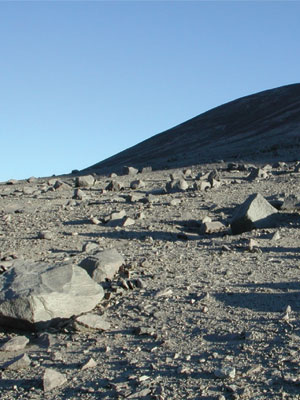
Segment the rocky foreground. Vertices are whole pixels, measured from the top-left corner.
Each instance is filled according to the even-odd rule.
[[[152,171],[146,167],[141,174],[133,168],[125,168],[122,176],[57,177],[6,182],[0,185],[0,325],[0,339],[1,399],[253,399],[300,399],[300,305],[299,278],[300,200],[297,196],[300,179],[299,163],[283,161],[269,165],[253,165],[242,163],[219,163],[194,166],[185,170]]]

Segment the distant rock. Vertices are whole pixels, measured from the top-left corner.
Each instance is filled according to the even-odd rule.
[[[253,168],[247,178],[247,180],[252,181],[258,179],[264,179],[268,178],[268,174],[267,170],[266,170],[259,168]]]
[[[145,187],[145,182],[144,182],[141,180],[134,180],[136,181],[132,181],[130,184],[130,188],[135,190],[136,189],[140,189]]]
[[[86,194],[80,189],[75,189],[74,192],[73,199],[80,200],[84,200],[86,198]]]
[[[236,208],[231,221],[231,229],[233,234],[238,234],[255,229],[267,228],[274,227],[275,223],[274,217],[278,210],[272,206],[261,194],[257,193],[258,194],[253,194],[241,205]]]
[[[124,186],[122,182],[115,180],[111,180],[106,187],[105,190],[112,191],[120,191],[124,189]]]
[[[166,191],[169,193],[173,193],[186,191],[189,187],[188,183],[183,179],[179,179],[177,180],[173,180],[166,183]]]
[[[35,330],[44,328],[54,323],[59,320],[90,311],[101,301],[104,295],[103,288],[94,282],[83,269],[75,265],[69,264],[63,264],[51,265],[29,261],[24,261],[20,260],[15,262],[13,266],[6,272],[0,276],[0,325],[13,327],[14,328]]]
[[[88,187],[93,186],[95,182],[95,178],[91,175],[85,175],[87,176],[82,176],[76,177],[75,182],[75,186],[78,187]]]
[[[91,277],[98,283],[103,282],[107,279],[112,279],[119,269],[124,262],[124,258],[120,255],[116,249],[109,249],[97,253],[84,259],[79,265],[86,270]]]
[[[139,170],[133,167],[129,166],[124,166],[122,169],[123,176],[124,175],[134,175],[138,174]]]

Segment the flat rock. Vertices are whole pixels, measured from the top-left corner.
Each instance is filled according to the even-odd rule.
[[[51,368],[46,368],[43,377],[43,387],[45,392],[47,392],[52,390],[63,385],[63,384],[67,382],[66,376]]]
[[[99,283],[104,281],[107,279],[112,279],[118,271],[120,267],[124,262],[124,258],[120,255],[116,249],[109,249],[97,253],[84,259],[80,264],[80,267],[84,268],[93,279],[94,280]]]
[[[85,314],[78,317],[74,320],[74,327],[76,330],[83,331],[92,330],[105,331],[109,329],[110,329],[110,323],[106,321],[104,317],[96,314],[90,313],[86,314]]]
[[[26,368],[30,367],[31,361],[28,355],[27,354],[23,354],[16,357],[3,365],[3,369],[13,370],[17,370]]]
[[[267,228],[274,227],[275,223],[275,219],[274,217],[278,210],[272,206],[260,193],[250,195],[246,201],[242,204],[236,208],[231,221],[231,229],[233,234],[238,234],[255,229]]]
[[[9,340],[0,347],[0,351],[16,351],[23,350],[29,342],[29,339],[25,336],[16,336]]]
[[[92,280],[84,270],[78,266],[71,264],[62,264],[52,265],[29,261],[19,260],[6,272],[0,276],[0,325],[6,325],[14,328],[35,330],[44,328],[54,323],[59,320],[90,311],[101,301],[104,295],[103,288]]]

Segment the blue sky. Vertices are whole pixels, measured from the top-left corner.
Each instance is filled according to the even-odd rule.
[[[66,1],[0,2],[0,136],[1,140],[0,181],[66,173],[89,166],[154,135],[212,108],[245,95],[287,84],[299,82],[300,66],[300,2],[276,1],[124,1]]]

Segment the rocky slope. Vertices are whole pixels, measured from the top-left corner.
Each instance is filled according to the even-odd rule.
[[[238,99],[204,113],[167,131],[154,136],[122,152],[92,166],[86,169],[97,173],[118,172],[123,165],[131,165],[139,168],[149,164],[155,169],[181,167],[217,160],[233,160],[237,158],[252,160],[270,157],[277,155],[281,156],[288,151],[290,160],[296,157],[300,144],[299,134],[300,130],[300,84],[294,84],[262,92]]]
[[[38,332],[22,331],[1,325],[0,332],[1,399],[161,399],[296,399],[299,392],[300,332],[299,259],[298,255],[300,235],[297,199],[287,196],[297,192],[300,183],[299,164],[282,162],[259,169],[247,164],[207,164],[193,167],[188,171],[174,170],[149,172],[114,177],[115,184],[111,185],[112,177],[98,176],[84,180],[88,186],[77,188],[79,181],[72,177],[11,182],[0,185],[0,231],[2,280],[10,274],[16,262],[35,261],[35,272],[38,264],[82,266],[84,260],[108,249],[115,249],[122,257],[118,273],[102,282],[105,296],[92,311],[93,317],[88,313],[63,320]],[[259,193],[278,210],[273,225],[233,235],[229,227],[236,208],[254,193]],[[54,278],[46,286],[61,290]],[[95,317],[100,317],[106,322],[94,324]],[[262,213],[260,201],[254,214]],[[57,306],[58,311],[65,306],[62,300]]]

